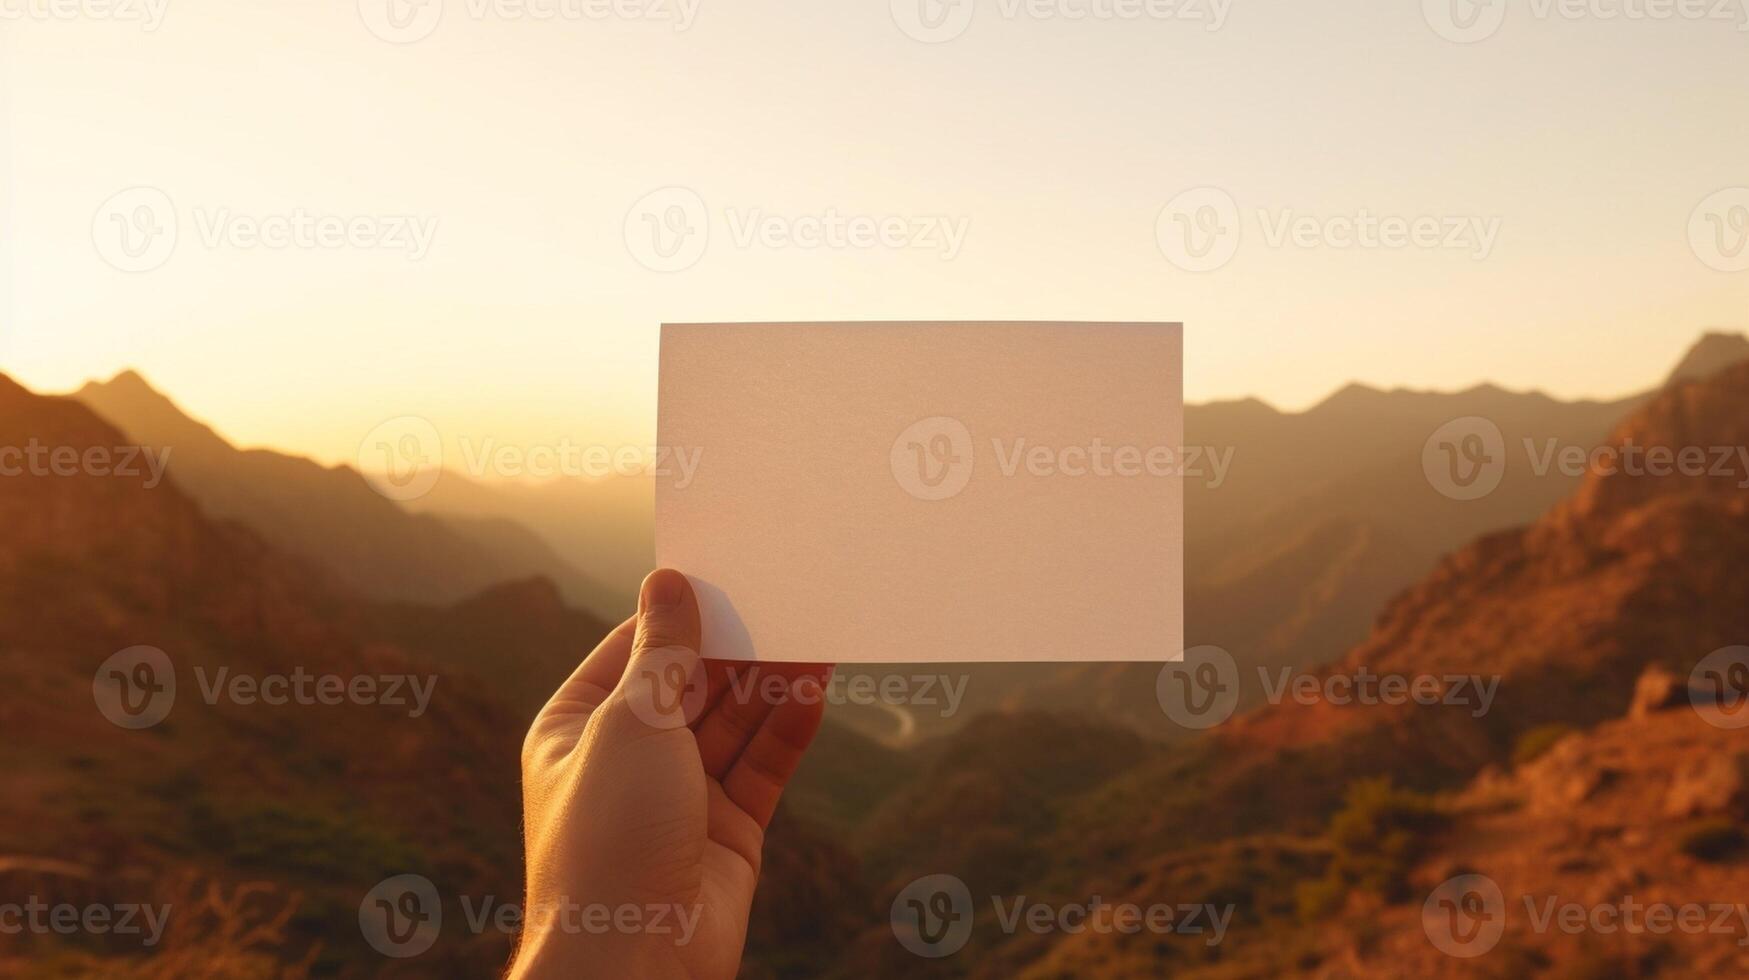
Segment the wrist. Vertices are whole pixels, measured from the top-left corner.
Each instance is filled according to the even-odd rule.
[[[578,977],[613,976],[660,978],[684,975],[676,972],[671,963],[666,965],[644,944],[613,937],[566,933],[550,930],[524,933],[506,975],[506,980],[573,980]]]

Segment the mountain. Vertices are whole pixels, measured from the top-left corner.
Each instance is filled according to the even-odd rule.
[[[1658,706],[1566,736],[1543,755],[1513,771],[1489,770],[1470,782],[1449,804],[1451,822],[1438,845],[1416,862],[1407,875],[1416,894],[1429,895],[1455,876],[1476,874],[1499,890],[1501,930],[1478,962],[1498,964],[1501,975],[1608,976],[1740,977],[1749,971],[1749,954],[1741,943],[1749,934],[1735,907],[1727,911],[1728,932],[1671,929],[1663,935],[1589,935],[1537,928],[1537,918],[1553,903],[1620,907],[1626,902],[1699,912],[1712,925],[1721,917],[1705,903],[1734,902],[1749,891],[1749,751],[1740,731],[1710,724],[1684,702]],[[1404,903],[1355,912],[1340,917],[1321,941],[1332,960],[1390,967],[1413,977],[1455,975],[1455,960],[1430,943],[1418,903]]]
[[[1364,639],[1386,601],[1434,568],[1441,556],[1483,534],[1534,520],[1579,486],[1580,474],[1538,465],[1550,446],[1589,450],[1602,442],[1615,424],[1655,392],[1604,401],[1560,401],[1539,392],[1511,392],[1489,384],[1454,393],[1384,390],[1354,383],[1304,412],[1283,412],[1255,399],[1186,406],[1186,441],[1229,459],[1217,483],[1214,465],[1204,461],[1205,478],[1186,483],[1186,610],[1188,643],[1220,645],[1247,666],[1304,668],[1330,662]],[[591,570],[648,564],[652,517],[650,481],[637,479],[561,480],[535,487],[481,485],[447,473],[431,493],[412,504],[423,512],[512,518],[533,528]],[[873,738],[890,738],[909,727],[919,739],[951,730],[982,713],[1005,710],[1086,711],[1148,731],[1163,731],[1147,666],[1097,663],[970,665],[964,704],[955,716],[909,708],[910,726],[896,725],[889,709],[844,705],[837,717]],[[1428,437],[1447,422],[1480,417],[1498,427],[1508,458],[1498,488],[1480,500],[1454,500],[1438,492],[1423,470]],[[1701,375],[1749,358],[1749,339],[1714,333],[1704,337],[1685,354],[1673,376]]]
[[[534,530],[547,544],[568,556],[594,580],[603,583],[605,598],[591,607],[610,613],[622,610],[628,615],[635,607],[636,586],[654,565],[654,481],[646,476],[561,477],[537,484],[484,484],[447,469],[429,493],[406,504],[410,510],[452,521],[509,520]]]
[[[1309,676],[1319,684],[1365,672],[1497,680],[1488,707],[1270,702],[1205,733],[1166,744],[1122,726],[1122,713],[992,712],[899,751],[833,727],[803,770],[769,850],[745,976],[1106,976],[1716,975],[1742,972],[1733,938],[1526,934],[1521,913],[1497,951],[1473,963],[1428,954],[1419,907],[1431,888],[1456,873],[1488,874],[1509,894],[1732,901],[1742,891],[1748,822],[1740,731],[1695,724],[1681,682],[1704,657],[1749,633],[1749,465],[1732,449],[1749,445],[1749,363],[1657,391],[1598,441],[1623,456],[1698,447],[1718,473],[1678,475],[1594,466],[1542,515],[1458,546],[1383,606],[1366,638]],[[74,976],[158,965],[172,974],[479,975],[503,962],[505,937],[446,934],[438,949],[405,965],[383,960],[357,937],[358,895],[389,871],[426,873],[449,894],[513,894],[518,876],[515,756],[529,702],[606,624],[569,611],[548,582],[512,580],[443,607],[366,598],[236,522],[217,521],[173,481],[148,489],[138,477],[25,475],[0,480],[0,709],[9,792],[0,797],[0,890],[83,901],[166,900],[213,920],[148,957],[34,941],[24,955]],[[431,710],[416,720],[372,704],[319,708],[204,701],[195,671],[433,676]],[[1229,902],[1235,911],[1224,944],[1193,936],[999,929],[985,895],[1045,902]],[[939,962],[914,957],[895,944],[887,917],[897,889],[922,874],[960,874],[982,897],[970,946]],[[145,731],[123,731],[93,709],[93,675],[110,654],[145,642],[172,656],[180,685],[172,716]],[[36,396],[0,377],[0,445],[113,446],[126,438],[76,400]],[[1318,579],[1318,556],[1368,533],[1358,523],[1331,543],[1312,530],[1213,563],[1228,582],[1261,565]],[[1096,665],[1072,665],[1079,691],[1108,690],[1112,705],[1154,704],[1154,676],[1131,677],[1125,693]],[[1492,522],[1492,501],[1419,501],[1457,522]],[[1272,618],[1317,609],[1255,597]],[[1362,406],[1396,394],[1353,391],[1343,400]]]
[[[517,721],[455,674],[436,672],[401,647],[363,643],[334,624],[353,615],[348,598],[303,562],[282,555],[242,526],[215,523],[173,483],[85,472],[67,478],[28,473],[0,480],[0,678],[8,737],[0,751],[10,787],[0,805],[0,834],[10,855],[30,859],[40,896],[101,894],[113,900],[185,902],[190,915],[223,915],[222,922],[174,930],[153,962],[176,974],[177,963],[218,965],[240,977],[302,963],[330,975],[375,975],[383,960],[364,945],[355,925],[359,896],[387,873],[433,874],[455,890],[504,893],[518,878]],[[220,671],[257,678],[298,673],[338,677],[433,676],[428,710],[416,719],[389,704],[279,705],[202,694]],[[111,723],[93,702],[93,678],[112,653],[144,644],[164,651],[178,681],[168,718],[153,727],[130,731]],[[125,437],[75,400],[37,396],[0,376],[0,445],[67,447],[78,452],[124,444]],[[506,952],[503,938],[458,939],[433,957],[436,969],[490,971]],[[43,970],[59,955],[63,975],[94,975],[129,968],[127,958],[97,966],[104,949],[45,948],[39,938],[25,952]]]
[[[102,383],[90,382],[73,395],[124,432],[130,441],[169,452],[167,473],[214,517],[243,523],[286,552],[307,559],[350,588],[379,598],[442,603],[463,598],[499,582],[541,574],[554,580],[570,601],[611,615],[621,608],[616,593],[579,571],[533,533],[509,520],[451,519],[410,513],[374,490],[356,471],[344,466],[324,467],[302,458],[262,449],[240,450],[185,413],[131,370]]]
[[[1365,639],[1387,601],[1435,568],[1443,555],[1482,535],[1535,520],[1579,487],[1583,472],[1542,465],[1551,447],[1590,450],[1604,442],[1614,425],[1660,391],[1609,401],[1559,401],[1539,392],[1511,392],[1488,384],[1453,394],[1348,386],[1303,413],[1283,413],[1255,400],[1186,407],[1186,444],[1230,449],[1233,462],[1220,486],[1194,480],[1186,482],[1186,643],[1220,646],[1246,668],[1305,668],[1331,662]],[[1103,718],[1170,735],[1153,698],[1153,671],[1140,664],[1078,664],[974,669],[963,715],[994,708],[1097,711]],[[1499,428],[1507,458],[1496,490],[1478,500],[1455,500],[1440,493],[1423,472],[1424,450],[1432,433],[1448,423],[1473,416]],[[1749,360],[1749,338],[1712,333],[1704,337],[1683,357],[1673,376],[1703,376]],[[1244,704],[1255,704],[1260,693],[1252,688]]]
[[[1238,717],[1216,737],[1227,757],[1224,778],[1243,778],[1241,761],[1299,757],[1309,763],[1297,770],[1266,772],[1276,794],[1299,793],[1308,813],[1316,813],[1351,776],[1382,760],[1404,760],[1401,766],[1379,766],[1427,787],[1502,758],[1525,730],[1552,723],[1589,725],[1625,711],[1638,673],[1655,661],[1685,674],[1702,655],[1741,639],[1749,587],[1749,495],[1736,484],[1748,474],[1736,459],[1736,476],[1665,477],[1593,470],[1574,494],[1531,525],[1490,534],[1446,557],[1432,573],[1387,605],[1369,637],[1338,662],[1313,672],[1315,677],[1366,670],[1412,674],[1497,676],[1503,679],[1491,713],[1466,721],[1463,712],[1398,712],[1281,705]],[[1616,428],[1607,444],[1617,447],[1749,446],[1749,363],[1665,390]],[[1129,826],[1124,833],[1147,838],[1147,827]]]
[[[1305,412],[1287,413],[1254,399],[1187,406],[1186,441],[1229,459],[1217,484],[1213,467],[1186,485],[1186,613],[1188,643],[1220,645],[1246,666],[1306,668],[1329,662],[1363,639],[1386,601],[1434,567],[1440,556],[1482,534],[1534,520],[1578,486],[1579,474],[1537,465],[1550,446],[1590,449],[1650,393],[1609,401],[1563,402],[1538,392],[1511,392],[1488,384],[1455,393],[1383,390],[1354,383]],[[142,441],[174,445],[169,472],[217,514],[243,521],[289,552],[305,556],[369,595],[413,601],[455,601],[499,583],[539,574],[555,579],[568,601],[611,620],[631,609],[635,584],[653,560],[653,488],[641,477],[563,478],[535,485],[482,483],[449,469],[428,495],[399,506],[365,489],[357,473],[261,450],[239,452],[129,373],[78,394],[111,418],[148,434]],[[953,729],[978,714],[1001,710],[1090,711],[1145,731],[1164,733],[1145,664],[984,664],[969,668],[964,702],[954,716],[912,709],[901,723],[887,706],[844,705],[838,719],[875,739],[924,738]],[[1449,421],[1481,417],[1499,428],[1508,457],[1499,487],[1480,500],[1452,500],[1436,490],[1422,469],[1428,436]],[[1672,378],[1704,375],[1749,356],[1749,338],[1711,332],[1686,352]]]
[[[483,976],[501,972],[513,939],[507,932],[466,930],[462,900],[516,902],[522,885],[519,753],[537,692],[550,692],[607,630],[604,622],[569,608],[545,578],[508,582],[451,605],[432,606],[365,598],[306,560],[286,554],[242,523],[217,520],[174,481],[85,470],[65,476],[27,469],[0,478],[0,765],[8,782],[0,807],[0,894],[47,903],[172,906],[171,928],[150,952],[125,937],[13,935],[0,944],[0,976],[390,977]],[[846,941],[844,890],[856,888],[853,863],[833,837],[816,835],[785,812],[771,835],[752,929],[775,942],[802,927],[826,941]],[[0,374],[0,446],[63,448],[81,458],[129,439],[79,400],[33,394]],[[361,902],[377,882],[399,873],[424,875],[444,898],[445,927],[435,947],[409,960],[389,959],[367,945],[359,927]],[[144,645],[166,658],[142,680],[133,666],[120,672],[130,683],[150,681],[168,714],[155,724],[128,730],[107,716],[102,686],[112,655]],[[299,699],[300,676],[366,693],[325,704],[313,680]],[[270,700],[272,678],[284,679],[288,704]]]
[[[1498,955],[1471,963],[1427,952],[1420,906],[1435,884],[1459,872],[1496,875],[1506,892],[1596,902],[1630,896],[1694,902],[1741,894],[1749,836],[1749,769],[1741,732],[1701,723],[1683,682],[1705,656],[1749,636],[1749,449],[1749,363],[1661,390],[1614,429],[1603,444],[1679,454],[1686,447],[1728,447],[1721,472],[1669,474],[1596,464],[1570,495],[1533,523],[1488,534],[1442,559],[1431,573],[1388,605],[1369,637],[1337,662],[1311,672],[1320,684],[1365,673],[1434,678],[1454,696],[1430,705],[1341,703],[1325,698],[1273,702],[1164,752],[1137,751],[1110,740],[1115,764],[1095,771],[1094,786],[1054,796],[1048,808],[1023,805],[1028,856],[993,865],[1022,876],[995,887],[1039,901],[1207,901],[1233,904],[1232,934],[1219,950],[1189,936],[1003,933],[981,915],[965,960],[915,967],[922,976],[1305,976],[1738,975],[1743,965],[1736,937],[1531,935],[1522,908]],[[1015,822],[1025,796],[990,785],[974,822],[897,851],[877,821],[857,829],[850,842],[891,883],[940,872],[987,880],[993,864],[969,844]],[[1003,771],[1041,723],[1020,715],[994,717],[930,750],[954,766],[925,770],[894,800],[966,800],[968,776]],[[871,928],[841,976],[886,976],[890,943]],[[1485,704],[1447,677],[1496,681],[1498,694]]]
[[[1742,333],[1715,331],[1704,335],[1670,374],[1667,383],[1695,380],[1701,380],[1726,368],[1749,359],[1749,337]]]
[[[405,602],[365,604],[351,627],[364,639],[397,643],[419,650],[424,661],[479,677],[496,696],[503,700],[525,726],[589,648],[582,645],[607,634],[612,624],[570,607],[548,578],[538,577],[497,585],[457,603],[437,607]]]

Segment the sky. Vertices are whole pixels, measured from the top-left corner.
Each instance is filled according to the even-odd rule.
[[[1631,17],[1641,0],[1496,6],[1464,0],[1315,4],[1294,0],[916,0],[807,4],[769,0],[226,0],[0,0],[1,369],[36,390],[61,391],[131,366],[232,439],[342,463],[383,419],[417,414],[443,433],[525,444],[653,439],[658,325],[664,321],[919,319],[1173,320],[1186,323],[1185,397],[1194,402],[1254,395],[1287,410],[1307,407],[1347,382],[1455,390],[1485,381],[1572,397],[1617,395],[1653,385],[1703,329],[1749,327],[1749,138],[1741,103],[1749,84],[1749,15],[1731,5],[1728,20]]]

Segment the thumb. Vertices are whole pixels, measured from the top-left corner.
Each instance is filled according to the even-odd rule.
[[[686,727],[698,718],[706,703],[708,686],[700,653],[701,625],[696,597],[687,576],[672,569],[657,569],[646,578],[640,590],[636,629],[627,669],[604,708],[611,717],[603,719],[604,725],[630,736],[651,730],[668,731]]]

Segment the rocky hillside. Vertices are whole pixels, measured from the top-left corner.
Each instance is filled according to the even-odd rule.
[[[1553,893],[1586,903],[1628,889],[1638,898],[1711,902],[1744,893],[1744,840],[1749,831],[1739,775],[1745,735],[1704,723],[1681,696],[1647,697],[1631,719],[1637,682],[1648,669],[1685,679],[1704,656],[1749,637],[1749,469],[1734,447],[1749,446],[1749,363],[1662,392],[1618,427],[1606,445],[1677,461],[1686,447],[1704,447],[1708,467],[1689,475],[1649,473],[1602,458],[1573,495],[1530,526],[1489,535],[1446,558],[1430,576],[1391,602],[1368,640],[1313,676],[1319,684],[1370,673],[1438,677],[1438,704],[1338,704],[1325,697],[1267,705],[1165,753],[1112,751],[1125,764],[1106,768],[1093,786],[1050,803],[1049,833],[1026,848],[1025,878],[995,887],[1043,901],[1206,901],[1233,906],[1231,932],[1218,947],[1189,936],[1007,933],[992,922],[987,898],[964,953],[939,961],[918,961],[871,929],[845,976],[879,976],[901,966],[930,975],[1054,977],[1076,975],[1255,977],[1523,976],[1560,967],[1562,976],[1740,976],[1743,950],[1727,942],[1508,933],[1499,950],[1470,963],[1439,952],[1427,940],[1420,911],[1433,886],[1461,870],[1493,874],[1509,895]],[[937,830],[880,878],[898,885],[921,875],[947,873],[978,882],[989,863],[955,850],[953,836],[981,831]],[[997,760],[962,757],[959,765],[905,791],[914,800],[951,799],[966,774],[997,769]],[[1499,685],[1486,704],[1457,687],[1461,676]],[[879,857],[879,834],[859,845]]]
[[[432,950],[408,961],[389,960],[368,946],[359,929],[359,905],[370,888],[389,875],[419,873],[438,886],[448,923],[465,922],[461,899],[517,901],[522,879],[518,753],[537,690],[551,690],[606,629],[600,621],[564,608],[550,582],[517,582],[447,607],[381,603],[359,596],[310,563],[284,554],[243,526],[215,521],[171,479],[148,486],[149,474],[115,472],[111,464],[18,470],[0,477],[0,756],[0,901],[173,905],[178,910],[158,947],[92,937],[8,936],[0,944],[0,976],[270,977],[489,976],[501,969],[511,945],[508,933],[447,927]],[[130,441],[77,400],[38,396],[0,376],[0,447],[30,447],[94,462]],[[845,860],[834,842],[786,822],[769,844],[768,895],[761,896],[756,935],[787,936],[798,919],[793,905],[851,907],[821,900],[853,879],[819,870]],[[373,693],[328,704],[308,698],[269,703],[267,679],[300,676]],[[163,651],[163,669],[122,668],[125,703],[106,693],[111,656],[144,645]],[[154,723],[131,729],[111,720],[158,717],[115,712],[117,703],[166,712]]]

